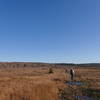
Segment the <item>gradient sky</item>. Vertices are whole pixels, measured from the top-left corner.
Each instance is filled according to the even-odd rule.
[[[18,61],[23,62],[21,61],[40,62],[54,62],[75,63],[100,62],[100,0],[0,0],[0,61],[14,61]]]

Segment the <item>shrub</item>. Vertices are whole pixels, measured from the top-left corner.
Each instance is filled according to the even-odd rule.
[[[53,69],[51,68],[49,68],[49,74],[53,73]]]

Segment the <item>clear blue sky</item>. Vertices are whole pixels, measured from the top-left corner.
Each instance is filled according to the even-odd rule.
[[[17,61],[48,62],[63,62],[67,63],[70,62],[74,63],[95,62],[100,62],[100,0],[0,0],[0,61]]]

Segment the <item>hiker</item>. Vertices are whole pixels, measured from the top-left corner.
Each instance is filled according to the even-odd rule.
[[[70,73],[71,81],[73,81],[75,73],[76,72],[72,69],[70,69]]]

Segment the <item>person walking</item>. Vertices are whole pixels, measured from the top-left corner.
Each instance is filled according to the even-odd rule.
[[[75,71],[72,69],[70,69],[70,73],[71,81],[75,80],[74,79]]]

